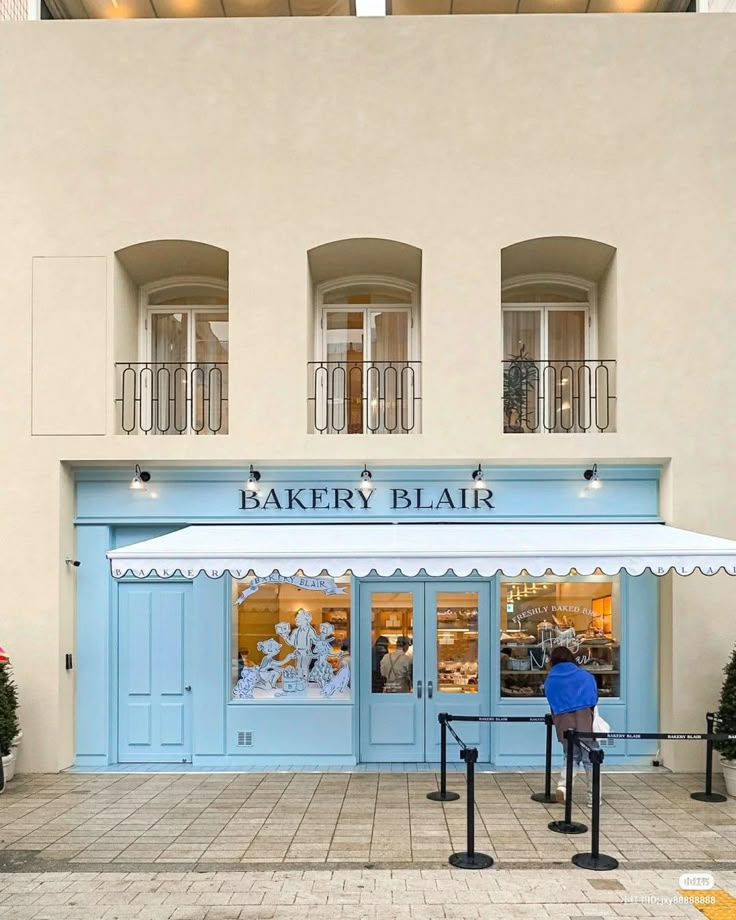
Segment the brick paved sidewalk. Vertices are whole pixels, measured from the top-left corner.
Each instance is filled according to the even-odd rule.
[[[451,852],[465,849],[465,786],[463,774],[450,774],[449,783],[461,793],[461,801],[443,804],[427,801],[426,793],[437,786],[437,775],[422,773],[79,774],[25,775],[14,780],[0,799],[0,871],[100,868],[155,870],[230,869],[249,865],[262,868],[444,867]],[[611,773],[604,776],[601,851],[617,857],[628,868],[736,868],[736,801],[707,805],[690,799],[689,792],[703,788],[701,775]],[[477,776],[477,850],[492,854],[500,867],[567,866],[573,853],[590,848],[589,836],[567,837],[549,832],[547,822],[562,815],[560,806],[542,806],[528,799],[542,784],[541,774],[482,773]],[[575,806],[575,818],[589,823],[589,813]]]
[[[701,913],[681,895],[677,871],[618,871],[602,876],[578,870],[521,870],[491,869],[480,873],[445,869],[305,871],[252,869],[245,871],[209,872],[67,872],[0,874],[0,919],[5,920],[289,920],[509,920],[576,920],[614,917],[731,920],[736,916],[736,872],[715,872],[716,890],[697,894],[715,899],[717,904]]]

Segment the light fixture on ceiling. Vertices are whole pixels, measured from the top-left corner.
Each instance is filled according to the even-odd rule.
[[[146,485],[151,479],[151,475],[148,471],[142,470],[139,464],[135,465],[134,475],[129,485],[129,489],[139,491],[146,491]]]
[[[585,470],[583,475],[588,484],[588,489],[595,490],[602,488],[603,482],[599,476],[597,465],[595,462],[591,468]]]
[[[472,471],[473,487],[475,489],[486,489],[486,484],[484,480],[482,468],[481,464],[479,463],[478,468]]]
[[[246,484],[246,489],[257,493],[259,490],[258,484],[261,478],[261,473],[255,469],[251,463],[248,478]]]
[[[366,465],[364,465],[364,469],[361,473],[361,480],[358,488],[365,494],[372,492],[376,487],[372,481],[372,474],[368,469]]]

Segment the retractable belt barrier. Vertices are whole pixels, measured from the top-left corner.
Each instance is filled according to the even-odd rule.
[[[591,790],[591,851],[574,854],[572,863],[582,869],[601,871],[614,869],[619,865],[616,858],[600,853],[601,766],[604,760],[604,753],[596,743],[598,739],[633,740],[706,741],[705,793],[691,793],[691,798],[705,802],[725,802],[727,797],[712,791],[714,741],[736,741],[736,734],[713,731],[718,718],[715,713],[706,713],[706,733],[676,732],[585,732],[565,731],[564,742],[566,754],[565,773],[565,808],[563,820],[549,822],[548,828],[554,832],[573,835],[587,832],[587,825],[572,820],[573,783],[576,748],[583,748],[592,767]],[[440,713],[438,717],[441,732],[441,767],[440,790],[428,794],[427,798],[436,801],[451,801],[459,799],[458,793],[447,790],[447,732],[451,734],[460,747],[460,757],[467,765],[467,851],[450,855],[449,863],[457,868],[480,869],[494,865],[492,857],[475,851],[475,765],[478,759],[478,749],[467,745],[452,727],[451,722],[516,723],[533,722],[546,723],[545,792],[532,795],[532,799],[539,802],[551,803],[557,801],[551,795],[552,716],[477,716]]]
[[[494,861],[492,857],[486,854],[475,852],[475,764],[478,758],[478,748],[468,746],[445,720],[443,727],[450,732],[461,747],[460,757],[466,763],[467,769],[466,781],[467,785],[466,851],[454,853],[450,856],[448,861],[453,867],[465,869],[481,869],[488,868],[493,865]],[[454,799],[459,798],[458,794],[453,794]]]
[[[591,851],[574,854],[572,863],[583,869],[602,871],[615,869],[619,862],[613,857],[601,854],[599,849],[601,789],[600,780],[600,768],[604,758],[604,752],[593,743],[599,739],[634,740],[707,741],[706,782],[706,793],[691,793],[691,798],[707,802],[726,802],[726,797],[712,792],[712,765],[713,743],[717,741],[736,741],[736,734],[712,732],[698,733],[612,732],[576,732],[568,729],[565,733],[566,757],[565,813],[563,821],[553,821],[548,826],[550,830],[565,834],[580,834],[588,830],[586,825],[572,821],[573,776],[575,749],[577,745],[585,749],[592,767],[591,840]],[[715,715],[709,712],[706,717],[708,726],[712,727],[715,721]]]
[[[531,800],[542,803],[550,804],[556,801],[551,792],[552,733],[553,721],[549,712],[543,716],[507,716],[455,715],[448,713],[439,713],[438,718],[440,726],[440,789],[427,794],[427,798],[434,801],[453,801],[459,798],[458,793],[447,790],[447,731],[450,722],[511,723],[544,723],[546,727],[545,754],[545,787],[543,792],[535,793],[531,796]],[[451,730],[454,737],[459,740],[455,732]]]

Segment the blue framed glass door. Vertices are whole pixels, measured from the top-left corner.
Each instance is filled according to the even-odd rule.
[[[410,762],[423,761],[425,756],[425,686],[424,583],[387,581],[360,585],[359,646],[361,659],[360,678],[360,759],[365,762]]]
[[[485,581],[387,581],[361,584],[359,596],[360,650],[360,760],[366,762],[437,762],[440,758],[438,714],[478,715],[487,713],[490,694],[490,585]],[[488,760],[490,735],[487,724],[463,723],[455,727],[465,742],[479,747],[480,760]],[[412,642],[404,652],[400,649],[402,638]],[[457,760],[455,743],[449,755]]]

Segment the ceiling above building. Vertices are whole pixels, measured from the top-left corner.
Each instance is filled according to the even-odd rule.
[[[362,11],[362,0],[51,0],[48,4],[55,18],[74,19],[273,17],[305,16],[404,15],[578,13],[685,12],[688,8],[688,0],[384,0],[375,0]]]

